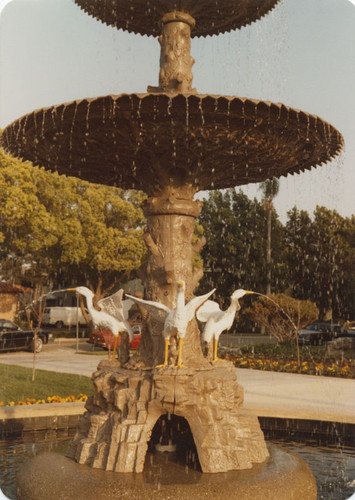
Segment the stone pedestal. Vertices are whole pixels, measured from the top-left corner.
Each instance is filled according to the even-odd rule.
[[[237,383],[235,367],[229,362],[221,362],[207,369],[177,368],[157,369],[141,371],[129,370],[120,367],[118,362],[105,362],[101,363],[92,377],[94,385],[94,396],[87,401],[87,411],[79,423],[77,432],[68,450],[68,456],[79,463],[109,471],[124,472],[142,472],[149,441],[153,428],[160,416],[168,413],[185,418],[190,427],[196,447],[200,464],[203,472],[225,472],[231,470],[250,469],[254,464],[263,462],[268,458],[268,453],[258,419],[242,408],[243,390]]]

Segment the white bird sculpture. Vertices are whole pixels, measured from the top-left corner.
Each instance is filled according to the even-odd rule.
[[[127,331],[129,335],[130,342],[132,342],[134,336],[130,325],[127,320],[128,318],[128,311],[134,303],[130,300],[122,301],[123,289],[108,297],[101,299],[97,304],[101,310],[98,310],[94,307],[93,302],[94,293],[86,287],[80,286],[75,288],[70,288],[67,290],[75,291],[86,298],[87,306],[90,315],[95,328],[110,330],[115,337],[114,343],[114,347],[111,360],[115,360],[118,339],[118,335],[122,332]]]
[[[8,497],[3,493],[1,489],[0,490],[0,500],[10,500],[9,497]]]
[[[185,281],[177,281],[176,286],[177,290],[176,303],[175,307],[171,309],[165,305],[157,302],[140,299],[127,294],[125,295],[138,304],[142,304],[147,311],[151,313],[154,318],[164,322],[163,333],[165,344],[165,353],[163,365],[157,365],[162,367],[166,367],[168,363],[168,349],[171,336],[177,336],[179,340],[179,344],[177,364],[178,368],[182,367],[181,359],[183,343],[188,324],[193,318],[197,309],[214,293],[215,289],[202,296],[195,297],[185,305]]]
[[[208,343],[214,337],[213,361],[219,360],[217,354],[219,335],[225,330],[229,330],[233,323],[236,312],[240,310],[239,299],[248,294],[252,294],[255,292],[239,289],[234,291],[231,297],[231,303],[226,311],[222,311],[217,303],[213,301],[207,301],[197,312],[196,317],[201,322],[205,322],[206,324],[203,331],[203,340]]]

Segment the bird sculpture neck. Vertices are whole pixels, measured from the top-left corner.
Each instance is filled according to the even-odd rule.
[[[93,296],[92,298],[91,294],[87,294],[86,297],[87,307],[89,311],[93,309],[94,309],[93,302]]]
[[[176,309],[182,309],[185,305],[185,293],[183,289],[178,289],[177,293],[176,304]]]
[[[230,306],[229,306],[227,311],[232,313],[233,312],[239,311],[241,307],[239,303],[239,301],[236,297],[236,299],[232,300]]]

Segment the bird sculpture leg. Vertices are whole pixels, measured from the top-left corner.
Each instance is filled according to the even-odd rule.
[[[178,358],[177,363],[177,367],[179,368],[184,367],[181,362],[182,352],[183,342],[184,338],[181,338],[179,336]]]
[[[164,363],[160,365],[156,365],[156,368],[165,367],[167,366],[168,362],[168,351],[170,338],[166,338],[165,341],[165,350]]]
[[[214,338],[214,348],[213,357],[213,361],[221,361],[220,357],[219,359],[218,356],[218,339]]]
[[[115,360],[116,352],[117,349],[118,335],[115,335],[114,344],[114,346],[112,354],[111,360]]]

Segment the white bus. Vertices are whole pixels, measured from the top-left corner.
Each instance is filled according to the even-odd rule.
[[[85,327],[86,322],[80,307],[77,309],[77,295],[75,291],[61,290],[54,291],[44,296],[45,302],[45,307],[42,319],[42,325],[47,325],[54,326],[59,329],[63,327],[68,327],[75,326],[77,322],[77,318],[80,325]]]

